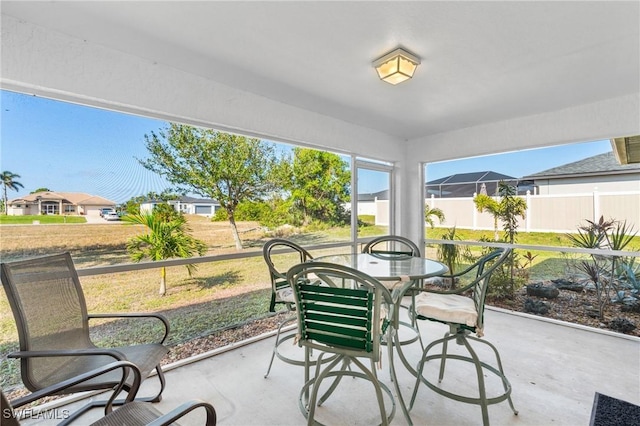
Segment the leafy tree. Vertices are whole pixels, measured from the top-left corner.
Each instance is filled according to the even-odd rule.
[[[439,223],[445,223],[445,214],[441,209],[436,207],[432,208],[426,203],[424,212],[425,218],[425,222],[433,229],[435,224],[434,222],[434,218],[438,219]]]
[[[235,213],[239,203],[243,201],[259,200],[267,194],[273,186],[271,172],[276,162],[273,145],[264,143],[258,139],[171,123],[170,126],[150,135],[145,135],[146,145],[151,157],[140,161],[143,166],[166,177],[171,183],[207,198],[216,199],[227,213],[237,250],[243,246],[237,229]]]
[[[295,148],[293,152],[293,160],[286,172],[281,171],[280,176],[285,176],[287,180],[283,186],[290,191],[290,198],[294,208],[302,213],[302,225],[307,225],[314,220],[327,223],[338,224],[348,223],[349,219],[343,206],[350,200],[350,174],[347,163],[336,154],[327,152],[303,148]]]
[[[42,187],[30,192],[30,194],[33,194],[41,192],[51,192],[51,189],[44,187]]]
[[[155,261],[177,258],[189,258],[195,254],[204,255],[207,248],[205,243],[189,235],[190,230],[183,215],[177,215],[175,219],[167,221],[163,214],[143,214],[123,216],[123,220],[132,223],[144,225],[149,229],[149,233],[132,237],[127,243],[127,249],[133,261],[138,262],[144,259]],[[161,276],[159,294],[166,295],[166,268],[161,266]],[[186,267],[190,276],[196,269],[196,265],[189,263]]]
[[[8,212],[8,202],[7,189],[18,191],[20,187],[21,188],[25,187],[19,182],[15,179],[22,177],[20,175],[13,173],[9,171],[3,171],[0,176],[2,180],[3,192],[3,197],[4,213],[7,214]]]

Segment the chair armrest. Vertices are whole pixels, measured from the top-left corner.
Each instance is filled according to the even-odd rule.
[[[157,343],[163,344],[168,336],[170,329],[169,321],[167,319],[164,315],[152,313],[117,313],[119,314],[111,313],[102,313],[98,314],[88,314],[88,319],[107,318],[154,318],[159,320],[163,323],[164,327],[164,337]]]
[[[83,356],[88,356],[105,355],[113,357],[115,360],[122,361],[126,360],[125,354],[113,349],[96,348],[94,349],[77,349],[59,350],[37,351],[19,351],[13,352],[7,355],[8,358],[29,358],[48,357]]]
[[[479,267],[479,265],[475,263],[466,268],[466,269],[454,273],[446,274],[441,275],[441,277],[446,278],[455,278],[466,275],[467,274],[471,271]]]
[[[205,426],[213,426],[216,424],[217,418],[216,412],[213,406],[206,402],[199,400],[195,400],[184,403],[170,412],[151,422],[146,426],[166,426],[174,423],[178,419],[189,413],[195,409],[202,407],[206,410],[206,419]]]
[[[108,402],[104,412],[111,412],[112,408],[112,403],[124,387],[128,376],[127,369],[133,370],[134,375],[134,379],[126,398],[124,402],[131,402],[135,398],[141,382],[141,373],[135,364],[128,361],[117,361],[98,368],[34,392],[28,395],[16,399],[11,402],[12,407],[15,408],[28,404],[44,397],[55,394],[66,389],[117,369],[122,369],[122,377],[118,385],[113,389],[113,393]]]
[[[439,290],[433,289],[419,288],[420,291],[423,292],[438,294],[460,294],[465,292],[469,290],[475,286],[476,285],[476,281],[475,280],[463,287],[447,290]],[[442,277],[446,277],[448,276],[444,276]]]

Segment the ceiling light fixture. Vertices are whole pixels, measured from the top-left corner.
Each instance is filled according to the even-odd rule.
[[[413,75],[417,67],[420,63],[420,59],[414,55],[401,48],[398,48],[373,61],[373,64],[380,78],[384,81],[393,85],[397,84],[412,78]]]

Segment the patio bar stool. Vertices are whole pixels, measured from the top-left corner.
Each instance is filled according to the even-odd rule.
[[[377,280],[361,272],[346,266],[322,262],[314,262],[294,266],[288,272],[287,277],[294,290],[298,328],[296,339],[299,345],[304,347],[307,362],[312,349],[321,351],[313,377],[309,377],[311,365],[308,361],[305,366],[305,383],[300,392],[299,402],[300,408],[309,425],[321,423],[316,420],[316,407],[325,403],[338,387],[343,376],[362,379],[371,383],[375,392],[382,425],[388,425],[395,415],[396,405],[394,397],[390,389],[377,378],[376,365],[381,355],[381,342],[384,335],[388,338],[393,327],[387,317],[393,305],[392,296],[388,289]],[[333,379],[323,395],[319,396],[322,381],[329,378]],[[391,401],[391,407],[387,410],[383,396],[383,391]],[[332,361],[324,366],[323,362],[325,354],[331,356]],[[318,281],[310,281],[310,276],[319,277]]]
[[[441,395],[457,401],[481,406],[483,426],[489,425],[488,406],[507,400],[514,414],[518,415],[511,398],[512,387],[505,375],[499,353],[495,346],[482,338],[484,327],[483,317],[486,294],[491,274],[508,259],[512,249],[499,248],[482,257],[474,266],[477,270],[477,276],[468,284],[460,288],[442,291],[425,291],[416,297],[416,312],[419,320],[430,320],[449,325],[449,331],[445,333],[444,337],[431,342],[424,350],[418,365],[416,382],[410,404],[410,409],[414,407],[420,383],[424,383],[428,388]],[[460,394],[445,389],[439,385],[443,380],[447,360],[452,360],[472,363],[475,368],[479,397]],[[498,377],[502,384],[503,390],[499,395],[488,397],[485,385],[485,373],[492,374]],[[495,366],[480,359],[470,342],[482,343],[490,348],[495,356]],[[438,384],[432,382],[423,375],[426,362],[440,360],[439,369]],[[465,348],[469,355],[448,352],[448,344],[451,341]],[[433,355],[429,352],[438,345],[442,345],[442,351]],[[471,297],[466,296],[471,291]],[[469,267],[467,271],[475,269]],[[475,333],[477,337],[470,334]]]

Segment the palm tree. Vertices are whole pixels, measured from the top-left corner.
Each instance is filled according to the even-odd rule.
[[[425,213],[424,211],[425,218],[425,222],[432,228],[434,228],[434,217],[438,219],[439,223],[445,223],[445,217],[444,213],[441,209],[436,207],[432,208],[427,204],[425,204]]]
[[[1,175],[3,190],[3,197],[4,213],[7,214],[8,212],[8,204],[7,189],[18,191],[19,188],[24,188],[24,186],[19,182],[14,179],[19,178],[22,176],[8,171],[3,171]]]
[[[139,235],[131,238],[127,243],[127,248],[133,261],[138,262],[144,259],[156,261],[174,258],[188,258],[196,254],[201,255],[205,254],[207,248],[204,242],[189,235],[190,230],[182,214],[168,222],[160,215],[148,214],[126,215],[122,218],[127,222],[144,225],[151,231],[147,234]],[[166,268],[161,266],[161,276],[159,294],[166,295]],[[190,276],[197,269],[195,264],[187,264],[187,269]]]
[[[500,216],[501,212],[501,208],[500,203],[493,198],[485,194],[478,194],[473,200],[477,208],[478,212],[488,212],[493,216],[494,220],[494,240],[497,241],[499,240],[498,227],[498,220]]]

